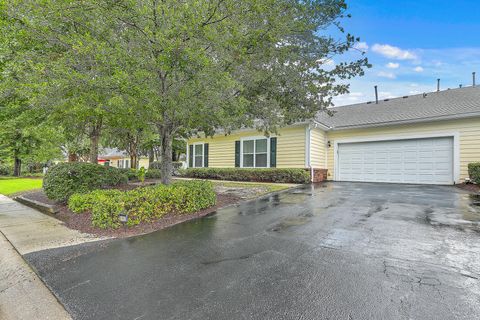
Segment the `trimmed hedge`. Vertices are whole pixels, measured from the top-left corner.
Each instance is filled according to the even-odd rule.
[[[179,182],[169,185],[161,185],[142,187],[127,191],[113,190],[98,190],[85,194],[75,194],[71,196],[68,202],[68,206],[70,210],[76,213],[82,213],[90,211],[92,214],[92,225],[103,229],[110,228],[118,228],[121,224],[118,217],[119,213],[124,213],[128,214],[128,219],[127,226],[133,226],[143,222],[151,222],[169,213],[180,213],[178,214],[190,213],[213,206],[216,202],[216,196],[212,183],[207,181],[186,181],[184,182]]]
[[[114,186],[128,182],[128,178],[126,173],[116,168],[90,163],[73,162],[69,163],[60,163],[51,167],[47,172],[43,180],[43,188],[48,198],[58,201],[66,202],[73,193],[86,193],[99,188]]]
[[[241,168],[190,168],[185,170],[180,170],[180,175],[184,177],[204,179],[213,179],[222,180],[241,181],[264,182],[291,183],[308,183],[310,180],[310,176],[308,171],[304,169],[294,168],[290,169],[286,168],[257,168],[253,169]]]
[[[477,183],[475,184],[480,184],[480,162],[475,162],[477,163],[469,163],[468,166],[468,170],[469,176],[472,182]]]
[[[150,179],[160,179],[161,177],[161,171],[158,169],[148,169],[145,174],[145,178]]]
[[[126,174],[128,178],[129,181],[134,181],[138,180],[138,175],[137,170],[136,170],[132,168],[120,168],[117,170],[120,170]]]

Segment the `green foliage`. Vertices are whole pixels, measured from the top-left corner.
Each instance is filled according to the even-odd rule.
[[[346,32],[341,25],[347,16],[345,0],[294,1],[286,0],[221,0],[217,1],[177,0],[152,1],[102,0],[69,1],[3,0],[1,33],[9,44],[9,71],[19,70],[30,77],[13,88],[21,88],[24,83],[31,95],[21,93],[14,104],[27,108],[32,105],[41,105],[50,122],[58,124],[75,137],[85,135],[90,139],[90,152],[95,156],[99,138],[105,129],[122,128],[122,134],[134,134],[124,147],[135,151],[143,138],[143,129],[156,131],[161,140],[162,182],[171,182],[173,141],[181,132],[187,135],[202,131],[209,136],[221,129],[227,134],[240,127],[252,127],[268,133],[300,120],[308,119],[332,105],[332,96],[348,93],[348,80],[363,73],[369,65],[367,59],[359,54],[355,60],[338,63],[333,67],[329,66],[332,57],[342,56],[360,40]],[[31,135],[27,129],[21,136],[24,146],[34,145],[40,136]],[[17,75],[8,78],[14,83]],[[142,127],[147,122],[150,128]]]
[[[480,184],[480,162],[475,162],[477,163],[469,163],[468,166],[468,170],[469,176],[472,181],[477,184]]]
[[[0,164],[0,176],[7,176],[11,174],[12,172],[12,171],[11,167],[8,166],[4,164]]]
[[[160,179],[161,177],[161,171],[158,169],[148,169],[146,172],[145,177],[148,179]]]
[[[138,178],[142,184],[143,183],[144,183],[146,175],[146,171],[144,167],[142,167],[138,170],[137,174]]]
[[[50,168],[44,178],[43,183],[43,188],[47,196],[51,199],[58,201],[67,201],[70,196],[75,193],[86,193],[99,188],[118,185],[123,183],[127,183],[128,179],[126,174],[119,169],[96,164],[76,162],[71,163],[60,163]]]
[[[128,178],[129,181],[134,181],[139,180],[138,173],[136,169],[130,168],[121,168],[117,169],[120,170],[126,174]]]
[[[151,162],[149,165],[149,170],[154,169],[160,170],[161,168],[161,162],[157,161],[153,161],[155,162]]]
[[[307,170],[298,168],[257,168],[253,169],[241,168],[190,168],[188,169],[179,171],[181,176],[192,178],[225,180],[238,181],[266,182],[287,183],[308,183],[310,180],[310,176]]]
[[[71,196],[68,202],[69,209],[76,213],[80,213],[91,211],[92,215],[92,225],[103,229],[110,228],[118,228],[121,224],[118,218],[119,213],[127,213],[129,218],[126,226],[133,226],[143,222],[150,222],[163,216],[169,213],[174,213],[181,214],[190,213],[213,206],[216,202],[216,195],[214,191],[213,184],[207,181],[187,181],[185,182],[180,182],[169,185],[159,185],[139,188],[127,191],[111,190],[98,190],[85,194],[76,194]]]

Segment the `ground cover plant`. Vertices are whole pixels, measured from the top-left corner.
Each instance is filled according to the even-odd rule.
[[[91,221],[93,226],[104,229],[111,228],[117,228],[121,226],[120,215],[128,215],[127,227],[137,225],[142,222],[151,222],[164,216],[169,213],[183,214],[195,212],[215,205],[216,201],[216,195],[212,183],[207,181],[182,181],[167,185],[160,185],[141,187],[131,190],[126,191],[114,190],[97,190],[87,193],[78,193],[71,196],[68,202],[68,208],[75,213],[80,213],[91,212],[92,216]]]

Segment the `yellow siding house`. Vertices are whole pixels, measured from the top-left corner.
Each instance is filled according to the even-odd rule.
[[[240,130],[228,135],[220,134],[207,138],[193,138],[188,140],[187,151],[188,167],[249,168],[304,168],[310,170],[313,182],[322,180],[430,184],[451,184],[464,182],[468,175],[467,169],[468,163],[480,161],[480,87],[465,87],[456,89],[332,108],[333,116],[322,113],[310,121],[283,128],[275,135],[268,137],[255,130]]]

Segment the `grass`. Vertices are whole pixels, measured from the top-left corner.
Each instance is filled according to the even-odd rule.
[[[42,179],[22,178],[4,177],[0,177],[0,194],[6,195],[8,196],[19,192],[32,190],[36,189],[40,189],[42,186]]]

